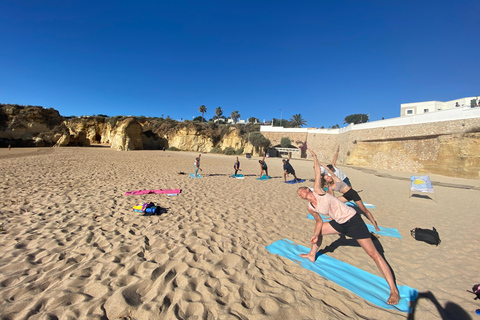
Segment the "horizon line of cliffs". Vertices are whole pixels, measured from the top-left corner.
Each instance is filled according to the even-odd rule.
[[[66,119],[60,115],[58,111],[52,108],[47,109],[37,106],[0,105],[0,147],[40,147],[89,146],[93,144],[106,144],[117,150],[159,150],[173,147],[180,150],[202,152],[209,152],[214,148],[224,149],[228,147],[250,153],[259,154],[259,150],[247,141],[247,136],[235,127],[225,128],[220,133],[218,128],[209,128],[193,123],[183,124],[169,119],[162,121],[151,121],[147,119],[141,122],[132,117],[119,117],[111,118],[95,117]]]

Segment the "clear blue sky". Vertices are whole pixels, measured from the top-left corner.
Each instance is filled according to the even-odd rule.
[[[215,108],[220,106],[228,117],[233,110],[238,110],[242,119],[254,116],[260,119],[288,118],[299,112],[307,121],[307,127],[342,125],[347,114],[368,113],[371,121],[400,116],[400,103],[435,100],[446,101],[458,98],[480,95],[480,1],[390,1],[386,0],[372,1],[281,1],[242,0],[196,1],[172,0],[166,1],[0,0],[0,102],[56,108],[63,116],[103,114],[110,116],[120,115],[169,116],[175,119],[190,119],[201,114],[197,110],[201,104],[207,106],[206,119],[213,117]]]

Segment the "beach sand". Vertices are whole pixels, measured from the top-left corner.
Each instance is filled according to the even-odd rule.
[[[308,247],[315,223],[307,218],[307,203],[296,195],[297,186],[313,186],[312,161],[291,159],[298,176],[308,180],[304,183],[292,185],[283,183],[281,159],[277,158],[266,159],[272,179],[265,181],[255,180],[260,171],[258,158],[240,158],[244,180],[227,177],[233,172],[234,156],[202,154],[203,179],[193,179],[177,172],[193,173],[196,152],[143,151],[120,152],[101,147],[84,148],[0,149],[0,223],[3,230],[0,234],[0,319],[407,319],[406,313],[381,308],[293,262],[268,252],[265,247],[280,239],[288,239]],[[393,269],[397,283],[417,289],[421,294],[411,319],[474,319],[480,304],[468,290],[480,281],[478,264],[480,181],[430,176],[434,184],[435,198],[410,197],[410,174],[338,166],[347,174],[364,201],[376,205],[372,213],[380,226],[398,229],[403,239],[381,236],[376,243]],[[328,255],[379,276],[375,263],[353,242],[331,235],[324,238],[322,249],[326,247]],[[437,228],[442,241],[438,247],[413,239],[409,231],[416,227]],[[165,209],[161,215],[147,216],[133,211],[134,204],[151,201]],[[124,196],[126,191],[169,188],[183,190],[178,196],[155,194]]]

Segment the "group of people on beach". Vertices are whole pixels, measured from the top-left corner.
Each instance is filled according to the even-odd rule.
[[[299,197],[308,201],[307,211],[315,218],[314,233],[310,240],[311,248],[309,252],[299,256],[314,262],[324,235],[333,234],[343,234],[356,240],[365,251],[374,261],[381,274],[386,280],[390,289],[390,295],[386,303],[393,305],[398,304],[400,299],[399,292],[396,286],[392,271],[386,261],[376,248],[373,242],[369,231],[359,212],[352,207],[346,205],[346,201],[353,201],[372,223],[376,231],[380,230],[372,214],[365,206],[358,192],[354,190],[348,177],[339,169],[335,166],[340,148],[338,146],[331,164],[327,165],[322,164],[313,150],[308,149],[314,161],[314,185],[313,189],[301,186],[297,191]],[[296,181],[300,180],[296,175],[294,168],[290,163],[291,155],[289,151],[287,159],[283,159],[284,182],[291,173]],[[265,161],[266,153],[260,161],[260,178],[265,174],[268,178],[268,167]],[[238,156],[234,164],[234,178],[241,171]],[[195,160],[195,176],[200,169],[200,154]],[[325,222],[321,219],[320,214],[329,216],[332,220]],[[341,193],[340,197],[335,197],[335,191]]]

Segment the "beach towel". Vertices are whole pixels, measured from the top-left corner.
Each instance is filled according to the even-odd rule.
[[[368,227],[369,232],[373,232],[373,233],[385,236],[394,237],[402,239],[402,237],[399,233],[397,229],[384,227],[379,226],[380,231],[376,231],[374,226],[368,223],[366,223],[367,229]],[[322,221],[327,222],[331,220],[330,218],[325,216],[319,215],[322,219]],[[314,220],[314,217],[310,214],[308,214],[307,218],[313,220]]]
[[[358,207],[356,203],[352,201],[349,201],[345,203],[347,205],[353,207]],[[363,202],[364,206],[367,208],[369,208],[376,209],[374,205],[373,204],[369,204],[365,202]]]
[[[165,190],[161,189],[156,189],[158,190],[139,190],[127,192],[123,195],[135,195],[152,194],[150,193],[159,194],[177,194],[181,192],[181,190],[179,189],[169,189]]]
[[[386,303],[389,297],[390,292],[389,287],[385,279],[350,265],[346,263],[323,254],[317,254],[317,259],[313,263],[307,259],[298,257],[300,253],[308,253],[311,249],[294,243],[287,239],[279,240],[265,248],[270,252],[279,255],[292,261],[304,268],[310,270],[352,292],[372,303],[380,307],[387,309],[394,309],[403,312],[413,312],[409,304],[418,297],[418,290],[405,286],[397,286],[400,296],[400,303],[394,306]],[[369,259],[366,255],[364,259]]]
[[[286,183],[291,184],[293,184],[305,182],[306,181],[301,179],[297,180],[293,179],[294,180],[286,181]]]
[[[195,174],[191,173],[190,172],[190,177],[193,178],[201,178],[203,177],[199,174],[198,173],[195,177]]]
[[[259,178],[255,178],[258,180],[267,180],[271,178],[270,176],[263,175],[263,176]]]

